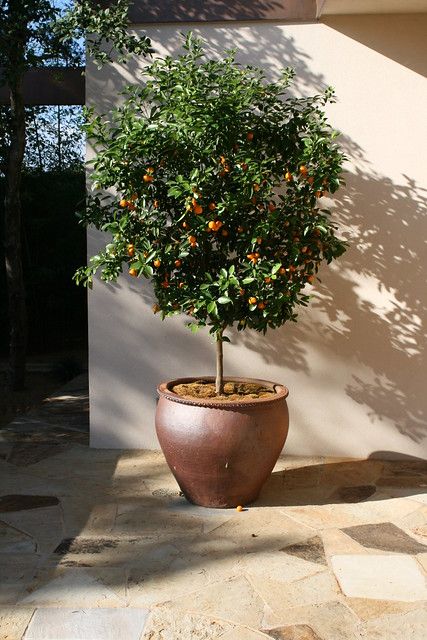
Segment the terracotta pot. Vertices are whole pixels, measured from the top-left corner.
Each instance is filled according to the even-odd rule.
[[[276,393],[273,397],[264,397],[244,402],[219,402],[214,399],[185,399],[170,391],[176,385],[202,379],[211,382],[215,378],[204,377],[200,378],[184,378],[162,383],[157,388],[160,397],[156,413],[156,430],[160,444],[168,464],[186,498],[191,502],[202,506],[220,508],[246,505],[256,500],[263,485],[271,473],[285,443],[289,421],[286,399],[288,392],[287,387],[267,381],[242,378],[226,378],[224,381],[255,382],[274,389]]]

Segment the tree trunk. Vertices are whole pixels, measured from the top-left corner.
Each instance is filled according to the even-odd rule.
[[[217,396],[223,394],[224,387],[223,372],[223,339],[222,341],[223,329],[216,334],[216,372],[215,391]]]
[[[5,262],[8,297],[10,329],[10,358],[9,363],[11,388],[18,390],[24,388],[27,341],[27,316],[22,261],[21,224],[21,200],[20,195],[21,175],[25,146],[25,112],[22,88],[22,76],[18,75],[9,83],[12,121],[6,176],[4,234]]]

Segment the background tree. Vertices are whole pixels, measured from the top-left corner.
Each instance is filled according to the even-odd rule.
[[[108,244],[75,277],[88,284],[98,269],[105,281],[115,280],[126,267],[131,276],[152,279],[157,302],[153,309],[164,317],[182,313],[188,314],[193,332],[207,325],[217,344],[216,393],[221,394],[223,386],[222,348],[226,329],[236,323],[239,330],[249,328],[264,332],[296,319],[298,306],[309,303],[307,285],[314,284],[321,261],[331,262],[345,251],[345,243],[336,236],[336,227],[320,198],[328,191],[333,193],[340,186],[343,156],[334,139],[337,135],[326,121],[323,106],[334,97],[331,89],[313,97],[293,98],[290,89],[294,72],[285,68],[278,82],[268,83],[261,69],[237,65],[232,51],[222,60],[205,60],[201,42],[188,35],[185,44],[186,54],[176,59],[169,57],[156,61],[144,71],[145,80],[126,89],[124,103],[106,119],[93,112],[85,129],[97,153],[93,161],[92,179],[95,193],[90,197],[83,221],[111,234]]]
[[[88,36],[87,44],[89,52],[100,65],[111,58],[114,52],[122,59],[130,53],[146,55],[151,51],[149,41],[146,37],[138,38],[127,33],[128,0],[118,0],[108,8],[93,0],[78,0],[61,9],[48,0],[0,0],[0,82],[8,86],[10,97],[10,106],[8,115],[8,134],[2,136],[4,156],[3,170],[6,180],[4,204],[4,245],[10,329],[10,381],[12,388],[17,389],[24,387],[27,338],[27,319],[22,261],[21,218],[21,182],[26,142],[26,114],[23,93],[23,81],[26,71],[31,68],[55,64],[62,60],[70,65],[76,62],[75,49],[76,38]]]

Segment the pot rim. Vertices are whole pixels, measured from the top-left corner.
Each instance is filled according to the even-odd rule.
[[[275,395],[271,397],[254,398],[249,401],[230,401],[232,402],[217,401],[213,398],[199,399],[192,399],[184,398],[173,392],[170,388],[176,385],[188,383],[200,380],[211,382],[215,382],[215,377],[203,375],[175,379],[162,382],[157,386],[157,391],[160,396],[177,403],[195,406],[222,409],[222,410],[248,407],[261,406],[266,404],[285,400],[289,394],[288,388],[281,384],[261,379],[240,377],[232,376],[224,377],[224,382],[248,382],[261,384],[274,389]]]

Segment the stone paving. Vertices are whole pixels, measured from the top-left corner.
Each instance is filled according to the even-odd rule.
[[[365,640],[425,640],[427,633],[427,463],[419,460],[400,461],[281,457],[259,500],[244,511],[204,509],[186,503],[159,452],[94,450],[87,447],[87,390],[85,378],[79,378],[46,403],[40,411],[19,419],[0,432],[1,495],[0,500],[0,640]]]

